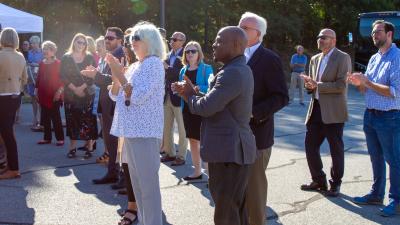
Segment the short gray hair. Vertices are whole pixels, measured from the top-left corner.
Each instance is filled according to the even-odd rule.
[[[47,40],[48,41],[44,41],[42,44],[42,49],[46,48],[50,49],[55,52],[57,51],[57,47],[55,43],[51,41]]]
[[[30,37],[29,41],[32,45],[32,43],[40,44],[40,40],[41,41],[40,37],[35,35],[35,36]]]
[[[7,27],[3,29],[0,34],[0,45],[3,47],[10,47],[14,49],[17,49],[19,46],[19,38],[17,33],[15,29],[10,27]]]
[[[165,45],[163,41],[163,39],[159,31],[155,25],[149,22],[138,22],[132,29],[132,31],[130,35],[138,35],[143,42],[147,45],[147,56],[151,55],[155,55],[159,57],[161,60],[165,59],[166,55]]]
[[[239,24],[242,20],[250,18],[255,20],[256,22],[258,31],[261,33],[259,41],[260,39],[261,43],[263,41],[263,37],[266,35],[267,29],[267,20],[264,18],[254,13],[250,12],[245,12],[244,15],[243,13],[239,22]]]

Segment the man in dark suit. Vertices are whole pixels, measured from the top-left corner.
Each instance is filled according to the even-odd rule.
[[[174,32],[170,39],[171,51],[168,53],[167,58],[164,63],[165,71],[165,87],[164,110],[164,127],[162,148],[166,154],[161,160],[161,162],[166,162],[173,161],[172,166],[179,166],[185,164],[187,149],[187,142],[181,107],[181,98],[171,91],[171,84],[179,80],[179,73],[183,65],[181,60],[183,53],[183,46],[186,40],[185,35],[181,32]],[[174,119],[177,121],[179,137],[178,150],[178,155],[176,156],[173,139],[173,131]]]
[[[244,207],[245,193],[250,173],[250,167],[256,157],[256,145],[254,136],[249,125],[253,95],[254,82],[251,70],[246,64],[246,60],[243,54],[247,41],[245,32],[237,27],[225,27],[219,31],[213,45],[214,55],[214,60],[225,64],[210,83],[210,91],[204,95],[197,96],[189,79],[185,78],[187,84],[179,85],[178,92],[188,102],[189,108],[192,113],[203,117],[201,129],[201,158],[208,163],[209,171],[209,189],[215,204],[214,221],[216,225],[236,225],[247,224]]]
[[[289,99],[285,77],[281,61],[278,55],[272,51],[262,46],[262,41],[267,29],[267,23],[265,19],[253,13],[247,12],[241,16],[239,26],[246,31],[248,39],[247,47],[245,51],[246,60],[253,73],[254,81],[254,90],[252,110],[252,117],[250,121],[250,125],[255,136],[257,147],[257,158],[251,169],[251,173],[246,194],[246,208],[248,215],[250,225],[264,225],[266,216],[265,212],[268,184],[266,174],[266,169],[270,158],[272,146],[274,142],[274,114],[287,105]]]
[[[344,172],[344,153],[343,132],[344,124],[348,117],[347,106],[347,93],[346,74],[351,71],[351,60],[348,54],[339,50],[335,47],[336,43],[336,35],[334,31],[330,29],[322,29],[317,38],[318,49],[322,52],[311,58],[309,69],[309,76],[303,75],[306,89],[312,94],[312,97],[306,119],[306,123],[307,129],[305,141],[306,156],[312,179],[312,183],[302,185],[300,189],[308,191],[327,191],[327,183],[326,176],[324,172],[320,152],[320,146],[326,137],[329,143],[332,160],[330,188],[326,195],[334,197],[339,196],[342,179]]]
[[[99,65],[100,71],[93,67],[83,71],[81,71],[82,74],[95,80],[95,84],[100,88],[98,113],[102,113],[103,126],[102,131],[103,139],[109,153],[108,170],[106,175],[101,178],[92,180],[94,184],[102,184],[113,183],[118,180],[118,171],[116,162],[118,142],[118,138],[110,134],[110,131],[113,119],[114,109],[114,103],[109,96],[107,86],[112,84],[111,70],[104,60],[100,60]],[[124,55],[122,47],[122,43],[124,36],[123,31],[117,27],[109,27],[104,38],[107,51],[111,53],[120,60]]]

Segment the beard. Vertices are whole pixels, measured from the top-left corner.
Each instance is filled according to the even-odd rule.
[[[387,40],[386,39],[384,40],[373,40],[374,44],[377,48],[381,48],[382,47],[386,44]]]

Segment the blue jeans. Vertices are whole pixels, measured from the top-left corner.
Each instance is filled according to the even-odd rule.
[[[368,150],[372,164],[374,182],[372,187],[371,194],[375,197],[382,199],[384,199],[386,179],[386,166],[385,161],[388,163],[390,171],[390,181],[389,198],[399,202],[400,200],[400,111],[377,112],[373,112],[366,110],[364,116],[364,132],[365,132]]]

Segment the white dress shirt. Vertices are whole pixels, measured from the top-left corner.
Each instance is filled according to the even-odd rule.
[[[332,54],[332,53],[335,48],[333,48],[325,55],[323,55],[321,60],[319,64],[319,68],[317,76],[317,83],[321,83],[321,79],[324,72],[328,63],[329,59]],[[318,99],[319,99],[319,95],[318,88],[316,90],[315,98]]]
[[[250,47],[247,47],[245,50],[244,54],[246,58],[246,63],[248,63],[254,53],[258,48],[261,44],[261,42],[258,43]]]
[[[109,95],[112,100],[116,101],[116,105],[111,129],[110,133],[115,136],[119,137],[136,138],[157,138],[161,139],[163,134],[164,116],[163,109],[165,73],[163,63],[159,57],[153,56],[149,56],[143,60],[143,62],[138,61],[131,65],[126,72],[125,76],[133,88],[129,106],[125,106],[125,95],[121,87],[116,96],[109,92]]]

